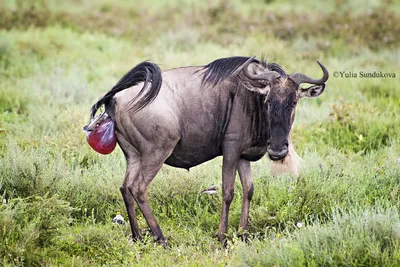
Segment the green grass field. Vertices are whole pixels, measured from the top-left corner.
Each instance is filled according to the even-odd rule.
[[[398,1],[378,0],[292,1],[257,0],[211,1],[126,1],[42,0],[38,1],[7,0],[0,2],[0,194],[4,200],[0,207],[0,262],[2,266],[323,266],[400,266],[400,24],[400,6]],[[87,144],[81,127],[88,122],[90,106],[108,90],[133,66],[148,59],[159,64],[162,70],[185,65],[204,65],[218,58],[239,55],[263,55],[269,60],[279,63],[290,73],[299,71],[318,78],[321,72],[315,60],[320,60],[332,74],[324,93],[320,98],[299,101],[292,138],[297,151],[303,159],[300,178],[270,176],[268,158],[253,163],[255,191],[250,212],[250,244],[240,241],[238,229],[241,206],[241,186],[237,180],[234,200],[231,208],[227,248],[222,247],[216,237],[221,207],[221,194],[209,195],[199,193],[203,189],[221,182],[221,158],[211,161],[187,171],[164,166],[150,187],[150,203],[170,246],[167,250],[154,243],[142,215],[138,213],[139,224],[144,233],[144,240],[136,243],[129,242],[130,229],[128,225],[112,225],[111,220],[118,213],[128,219],[119,189],[125,170],[125,160],[119,148],[109,156],[98,155]],[[396,78],[347,78],[335,77],[335,71],[395,73]]]

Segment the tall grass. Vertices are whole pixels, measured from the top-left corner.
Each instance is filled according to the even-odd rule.
[[[379,71],[396,72],[399,68],[399,5],[394,1],[347,2],[343,0],[316,4],[311,1],[220,1],[201,4],[194,1],[174,2],[151,1],[147,3],[120,1],[3,1],[0,6],[0,194],[4,200],[0,206],[0,261],[4,266],[84,265],[226,266],[398,266],[399,262],[400,145],[398,119],[400,100],[398,77],[384,79],[334,78],[333,71]],[[119,213],[128,219],[119,191],[125,169],[124,157],[119,149],[109,156],[101,156],[90,149],[81,130],[88,119],[88,112],[92,103],[105,92],[132,66],[146,59],[154,60],[164,70],[177,66],[206,64],[217,58],[236,55],[262,55],[270,60],[278,62],[290,73],[298,71],[317,77],[321,75],[315,58],[324,63],[331,73],[325,92],[319,99],[300,100],[292,136],[303,165],[299,179],[287,176],[273,177],[269,174],[269,161],[265,158],[253,164],[255,191],[250,213],[249,245],[240,241],[238,228],[242,194],[239,179],[235,186],[235,196],[231,209],[227,248],[221,247],[216,238],[221,206],[221,194],[209,195],[199,193],[204,189],[221,183],[221,158],[211,161],[187,171],[164,166],[150,187],[149,201],[169,243],[169,249],[165,250],[153,243],[146,222],[138,210],[139,227],[143,229],[144,240],[136,243],[129,241],[130,229],[128,225],[112,225],[112,218]]]
[[[283,235],[278,235],[272,239],[254,241],[251,248],[239,245],[237,256],[240,261],[239,266],[303,266],[307,265],[318,266],[396,266],[400,265],[399,250],[399,236],[400,226],[398,210],[394,208],[387,208],[378,205],[367,209],[354,208],[349,213],[339,209],[333,210],[331,214],[332,219],[326,223],[315,223],[311,226]]]

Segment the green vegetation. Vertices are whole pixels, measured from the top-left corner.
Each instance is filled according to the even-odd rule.
[[[0,264],[6,266],[33,266],[52,265],[75,266],[153,266],[400,266],[400,128],[399,119],[400,109],[399,62],[400,46],[400,7],[397,1],[351,1],[341,0],[316,2],[312,1],[209,1],[208,5],[195,1],[146,1],[63,1],[47,0],[35,1],[8,0],[0,2],[0,194],[6,203],[0,204]],[[128,225],[112,225],[111,220],[118,213],[127,218],[119,187],[123,179],[125,167],[124,157],[119,149],[107,157],[96,154],[87,144],[81,128],[88,121],[91,104],[104,93],[131,67],[147,58],[159,64],[163,70],[184,65],[203,65],[227,55],[262,55],[281,64],[289,73],[299,71],[314,76],[321,75],[316,59],[326,65],[331,74],[324,94],[318,99],[301,100],[292,136],[297,149],[303,160],[303,168],[299,180],[287,176],[271,177],[267,158],[254,163],[255,192],[250,213],[250,244],[239,241],[238,227],[241,205],[241,187],[238,181],[231,210],[227,249],[222,247],[215,238],[221,209],[221,196],[200,194],[201,189],[220,183],[221,160],[217,159],[187,171],[165,166],[150,187],[150,203],[171,247],[166,250],[154,243],[142,215],[138,213],[139,224],[144,233],[144,240],[136,243],[129,242],[130,229]],[[334,78],[334,71],[372,72],[377,71],[395,73],[397,78]]]

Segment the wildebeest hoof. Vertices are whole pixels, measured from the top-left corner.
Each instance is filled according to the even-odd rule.
[[[224,248],[226,248],[228,244],[228,240],[227,239],[226,234],[222,234],[224,235],[218,235],[218,239],[221,244]]]
[[[240,236],[242,241],[248,244],[252,242],[251,241],[249,237],[249,234],[247,233],[242,234]]]
[[[128,241],[128,243],[134,243],[138,241],[141,241],[142,240],[142,236],[139,234],[138,236],[134,236],[130,235]]]
[[[169,247],[169,246],[168,242],[164,239],[160,240],[162,239],[157,239],[159,240],[155,240],[155,242],[161,245],[164,249],[168,249]]]

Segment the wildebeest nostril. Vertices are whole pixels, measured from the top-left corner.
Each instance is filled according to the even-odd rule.
[[[271,142],[269,141],[267,141],[267,149],[270,150],[271,148]]]
[[[286,143],[282,148],[282,150],[287,150],[288,148],[288,143]]]
[[[279,149],[279,147],[278,149],[275,145],[275,148],[272,148],[271,143],[270,141],[267,141],[267,148],[270,150],[275,150],[275,151]],[[282,151],[288,150],[288,142],[286,142],[280,149]]]

